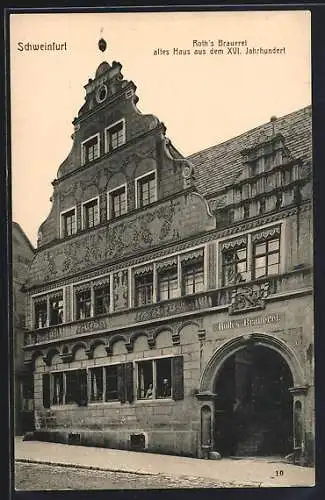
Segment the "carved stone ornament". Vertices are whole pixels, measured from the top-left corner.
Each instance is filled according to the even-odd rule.
[[[274,238],[280,236],[280,226],[276,226],[276,227],[269,228],[262,231],[257,232],[252,235],[252,240],[253,242],[262,241],[266,241],[267,239]]]
[[[252,310],[261,309],[265,309],[265,299],[269,293],[269,283],[265,283],[261,284],[256,284],[251,286],[239,287],[233,290],[231,299],[231,303],[229,307],[229,314],[234,314]]]
[[[232,249],[245,247],[247,244],[247,235],[244,235],[244,236],[233,239],[229,241],[229,240],[225,242],[222,243],[222,251],[230,250]]]

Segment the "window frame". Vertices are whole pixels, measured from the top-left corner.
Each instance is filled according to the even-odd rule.
[[[70,208],[61,212],[60,213],[60,237],[63,238],[68,238],[73,236],[78,233],[77,232],[77,211],[76,206],[74,206]],[[74,224],[74,231],[71,232],[71,234],[67,234],[66,231],[66,220],[67,214],[68,214],[74,212],[75,223]]]
[[[161,302],[165,300],[171,300],[179,297],[179,282],[178,284],[179,279],[178,266],[176,265],[169,269],[161,271],[157,270],[157,302]],[[161,298],[162,293],[161,290],[161,283],[168,281],[168,286],[167,290],[168,298]],[[171,288],[170,285],[173,281],[176,285],[175,288]],[[170,293],[173,289],[176,294],[172,297]],[[168,276],[168,279],[163,280]],[[172,279],[169,278],[172,277]]]
[[[127,190],[127,183],[124,183],[112,189],[107,192],[107,219],[110,220],[114,220],[118,218],[127,213],[128,209]],[[122,189],[124,189],[125,199],[125,212],[117,216],[113,216],[114,209],[113,206],[113,201],[114,193],[119,192],[117,191],[122,191]]]
[[[126,143],[126,121],[124,117],[120,119],[111,124],[104,129],[104,142],[105,154],[110,153],[117,150],[121,147]],[[119,123],[123,123],[122,124],[123,142],[114,148],[111,147],[111,136],[110,134],[110,139],[108,142],[108,136],[109,130],[117,126]]]
[[[154,169],[150,171],[135,178],[135,208],[143,208],[149,206],[158,200],[157,176],[157,171],[158,170]],[[140,204],[139,187],[140,182],[141,184],[145,182],[145,178],[151,176],[154,175],[154,200],[144,205],[143,205],[142,201]]]
[[[92,312],[92,297],[91,284],[89,284],[89,288],[81,289],[83,290],[77,290],[79,289],[74,290],[74,302],[75,306],[74,311],[74,317],[75,321],[88,319],[93,317]],[[79,305],[78,307],[78,295],[87,293],[88,291],[89,293],[89,316],[80,317],[80,312],[81,310]],[[84,299],[86,300],[82,300],[82,304],[84,304],[88,302],[88,300]]]
[[[134,306],[137,307],[142,307],[148,305],[152,305],[154,302],[154,285],[155,287],[154,278],[154,270],[138,274],[134,274]],[[142,284],[140,284],[141,289],[145,289],[150,286],[151,286],[151,301],[142,303],[139,302],[139,290],[138,288],[139,284],[136,282],[139,280],[144,279],[149,276],[151,276],[151,285],[147,283]],[[145,295],[147,298],[147,293]]]
[[[276,236],[277,237],[271,236],[264,239],[256,239],[252,244],[252,279],[254,280],[266,278],[270,276],[275,276],[281,273],[281,233]],[[265,265],[263,266],[265,269],[265,274],[261,276],[256,277],[256,270],[261,268],[256,268],[256,260],[259,258],[265,258]],[[277,265],[278,269],[277,273],[269,273],[269,257],[271,255],[278,255],[278,262],[275,264],[270,264],[271,265]],[[265,243],[265,253],[256,254],[256,247]],[[269,244],[274,241],[278,241],[278,246],[277,250],[269,251]]]
[[[204,292],[205,290],[206,283],[205,282],[205,266],[204,257],[201,259],[199,259],[195,262],[189,262],[183,261],[181,264],[182,287],[182,296],[186,296],[193,295],[195,294]],[[194,284],[194,289],[191,293],[187,293],[186,288],[186,269],[192,269],[196,267],[200,266],[200,269],[202,273],[202,289],[198,291],[195,288],[195,279],[192,283],[193,286]]]
[[[135,360],[136,370],[136,378],[135,376],[136,389],[135,393],[136,397],[136,401],[158,401],[164,399],[169,400],[173,400],[173,384],[172,363],[172,359],[177,356],[161,356],[163,357],[145,359]],[[158,389],[157,380],[157,365],[159,362],[163,362],[168,359],[170,363],[169,376],[169,395],[165,396],[157,396]],[[144,395],[143,397],[139,396],[140,391],[143,391],[140,387],[140,367],[142,364],[151,365],[152,385],[152,397],[147,397],[148,389],[150,388],[143,388]]]
[[[100,158],[100,133],[96,133],[81,142],[81,166],[91,163],[99,158]],[[95,138],[97,138],[97,147],[98,153],[96,157],[89,161],[88,159],[86,162],[85,148],[88,142],[92,141]]]
[[[240,283],[245,283],[250,281],[249,270],[249,258],[250,260],[249,251],[249,246],[247,240],[245,245],[238,246],[231,249],[221,249],[221,255],[220,253],[221,261],[221,286],[226,287],[236,285]],[[243,272],[247,274],[247,279],[243,281],[235,281],[231,284],[230,282],[226,283],[225,274],[225,269],[231,265],[236,265],[236,275],[241,274],[238,271],[237,265],[242,263],[246,261],[246,270]],[[233,260],[229,265],[225,264],[224,259],[224,255],[229,252],[243,251],[244,249],[246,252],[246,257],[237,261]]]
[[[81,204],[81,226],[83,230],[89,230],[94,228],[98,225],[100,224],[100,209],[99,196],[97,196],[87,200]],[[91,204],[91,203],[95,201],[96,201],[97,209],[97,217],[94,217],[94,225],[90,226],[89,227],[88,221],[87,223],[88,218],[85,212],[87,209],[87,205]]]

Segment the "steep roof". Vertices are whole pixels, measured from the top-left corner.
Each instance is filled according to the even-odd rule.
[[[243,168],[243,162],[241,152],[244,149],[252,146],[258,141],[260,134],[264,132],[268,135],[272,135],[272,123],[271,121],[224,142],[193,154],[188,157],[195,169],[195,183],[199,192],[206,196],[211,195],[233,184]],[[294,158],[301,158],[305,161],[311,161],[312,149],[311,132],[312,128],[311,109],[311,105],[279,118],[273,123],[275,127],[275,132],[283,135],[285,140],[285,144]]]

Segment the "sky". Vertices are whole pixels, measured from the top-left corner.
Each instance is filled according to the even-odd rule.
[[[20,224],[32,243],[36,246],[38,228],[48,215],[51,207],[52,183],[59,167],[71,150],[73,129],[72,122],[84,102],[85,86],[103,60],[121,62],[123,77],[136,83],[139,111],[156,115],[167,126],[167,135],[178,150],[186,156],[231,138],[268,121],[271,116],[282,116],[311,104],[311,22],[310,11],[296,11],[153,13],[76,13],[14,14],[10,15],[10,64],[12,219]],[[210,49],[219,49],[219,41],[246,41],[249,48],[285,48],[277,54],[246,54],[246,47],[242,46],[240,55],[230,55],[225,47],[223,53],[210,53]],[[20,44],[53,43],[66,43],[67,51],[19,51]],[[102,36],[107,42],[107,49],[104,54],[98,50],[98,41]],[[173,48],[191,53],[173,55]],[[206,53],[193,53],[204,49]]]

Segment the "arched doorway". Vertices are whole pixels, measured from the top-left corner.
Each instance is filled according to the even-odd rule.
[[[216,374],[213,384],[213,392],[216,396],[214,412],[214,447],[224,456],[268,456],[285,455],[291,452],[293,448],[292,393],[288,390],[294,385],[291,371],[283,356],[273,349],[263,345],[248,343],[229,356],[222,364]]]

